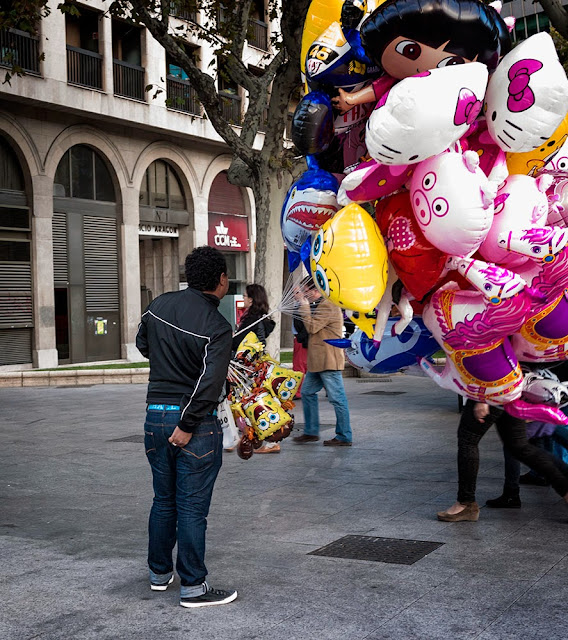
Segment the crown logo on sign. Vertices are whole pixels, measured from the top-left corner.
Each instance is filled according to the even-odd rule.
[[[228,227],[226,227],[222,221],[221,221],[219,225],[215,227],[217,234],[222,235],[227,235],[228,231]]]

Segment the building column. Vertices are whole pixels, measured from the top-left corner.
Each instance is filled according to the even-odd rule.
[[[53,246],[52,224],[53,210],[53,181],[46,175],[37,175],[32,177],[33,194],[32,199],[32,255],[34,332],[33,366],[39,368],[52,368],[58,366],[58,353],[56,347],[54,293]]]
[[[121,311],[121,353],[123,358],[129,361],[140,361],[142,357],[136,346],[135,341],[141,314],[140,271],[139,244],[139,188],[126,187],[122,193],[122,223],[120,227],[120,237],[121,249],[120,253],[121,295],[120,305]]]
[[[108,13],[104,13],[99,19],[99,51],[103,58],[103,90],[109,94],[113,94],[114,89],[113,80],[113,63],[112,40],[112,19]]]
[[[195,246],[197,247],[207,245],[208,225],[208,196],[195,196],[194,201]]]

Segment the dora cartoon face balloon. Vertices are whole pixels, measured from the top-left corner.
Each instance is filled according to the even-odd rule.
[[[247,401],[243,402],[243,410],[250,421],[259,440],[263,440],[273,434],[287,424],[292,420],[291,416],[283,409],[279,402],[268,390],[255,395]]]
[[[317,288],[322,295],[338,306],[362,313],[371,312],[379,302],[385,290],[388,276],[388,260],[386,247],[378,226],[369,214],[357,204],[351,204],[342,209],[329,221],[322,226],[312,244],[310,256],[310,271]]]
[[[266,388],[283,402],[293,400],[299,388],[303,377],[303,373],[284,368],[276,364],[269,366],[264,384]]]
[[[373,12],[361,27],[361,37],[366,53],[392,77],[402,79],[428,70],[478,61],[486,65],[491,71],[496,67],[500,56],[508,52],[511,46],[507,26],[494,8],[476,0],[388,0]]]

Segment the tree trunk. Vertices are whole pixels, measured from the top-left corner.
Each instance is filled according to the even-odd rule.
[[[568,39],[568,13],[562,4],[562,0],[539,0],[542,6],[553,27],[558,31],[563,38]]]
[[[263,285],[267,291],[271,310],[276,308],[281,301],[284,258],[284,245],[280,228],[280,214],[287,187],[291,181],[287,176],[283,176],[285,183],[277,176],[277,172],[268,167],[263,167],[257,179],[253,180],[251,186],[255,197],[256,217],[256,250],[254,276],[254,282]],[[280,313],[275,313],[272,317],[276,323],[276,327],[268,339],[267,350],[273,357],[278,358],[280,349]]]

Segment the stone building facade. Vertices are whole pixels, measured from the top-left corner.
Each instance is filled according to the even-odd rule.
[[[104,0],[91,0],[78,6],[80,18],[59,12],[54,1],[36,39],[17,31],[0,32],[0,66],[9,67],[15,59],[28,73],[0,86],[0,369],[53,367],[59,364],[120,359],[141,360],[134,343],[142,308],[158,294],[183,287],[183,259],[193,247],[210,243],[227,255],[232,294],[241,294],[245,283],[253,278],[255,213],[252,192],[229,185],[225,174],[231,160],[228,150],[203,113],[182,70],[169,62],[162,47],[144,30],[107,16]],[[265,21],[264,3],[260,1],[244,56],[245,64],[258,69],[267,59],[270,27]],[[237,127],[248,98],[240,88],[221,84],[227,115]],[[187,44],[203,71],[216,66],[213,50],[196,38]],[[179,14],[173,24],[200,20],[203,16]],[[144,90],[148,85],[160,86],[161,92]],[[255,143],[259,148],[263,139],[260,133]]]

